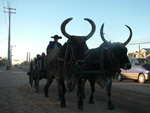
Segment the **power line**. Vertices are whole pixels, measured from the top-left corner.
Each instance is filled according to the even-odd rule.
[[[1,39],[0,41],[4,41],[8,39],[6,37],[5,39]]]
[[[130,43],[127,45],[137,45],[142,44],[146,44],[150,43],[150,42],[141,42],[137,43]]]
[[[7,23],[6,18],[6,14],[4,13],[5,21],[5,25],[7,30]],[[3,1],[3,7],[5,7],[5,3],[4,0]]]

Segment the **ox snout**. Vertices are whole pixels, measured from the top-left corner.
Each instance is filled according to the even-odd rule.
[[[76,63],[77,66],[81,67],[85,66],[85,60],[77,60]]]
[[[126,63],[128,64],[125,64],[124,68],[125,70],[130,69],[131,69],[131,63]]]

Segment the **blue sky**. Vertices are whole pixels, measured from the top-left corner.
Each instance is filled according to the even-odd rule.
[[[150,8],[150,0],[0,0],[0,57],[7,57],[8,45],[8,14],[2,11],[9,11],[3,8],[7,6],[10,1],[10,7],[17,9],[13,11],[17,13],[11,15],[11,45],[17,47],[13,47],[12,51],[12,55],[13,63],[19,63],[13,60],[18,60],[21,62],[24,60],[26,60],[27,52],[30,52],[31,58],[35,57],[36,55],[46,51],[46,48],[50,40],[54,40],[50,36],[57,34],[63,37],[59,42],[63,44],[67,39],[62,34],[60,30],[61,23],[66,19],[71,17],[74,19],[69,23],[67,25],[66,30],[69,34],[74,35],[87,35],[91,30],[91,26],[88,22],[83,19],[88,18],[93,20],[96,25],[96,29],[95,33],[87,42],[88,48],[95,48],[99,46],[102,42],[100,35],[100,28],[103,23],[105,23],[104,31],[107,35],[106,38],[108,41],[111,40],[111,42],[125,42],[129,35],[129,30],[124,26],[126,25],[130,26],[133,32],[133,36],[130,43],[150,42],[150,12],[149,14]],[[139,44],[135,45],[127,45],[128,52],[133,52],[138,50]],[[150,48],[149,44],[141,44],[140,47],[143,48]]]

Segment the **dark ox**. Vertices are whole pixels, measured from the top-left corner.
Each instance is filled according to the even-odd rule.
[[[130,61],[129,60],[127,56],[127,48],[125,47],[129,42],[131,39],[132,35],[132,31],[130,27],[126,25],[126,26],[129,30],[130,31],[130,35],[126,42],[122,43],[116,42],[118,43],[112,43],[107,41],[104,37],[103,33],[104,23],[101,27],[100,31],[100,35],[104,43],[100,45],[100,47],[94,49],[90,49],[86,52],[88,53],[86,57],[86,70],[95,72],[92,70],[98,71],[99,74],[92,74],[88,77],[91,77],[88,79],[90,83],[91,87],[91,95],[89,99],[89,103],[94,103],[93,96],[93,95],[95,91],[95,83],[98,83],[102,88],[106,87],[106,90],[108,98],[108,108],[111,109],[115,109],[111,101],[111,95],[112,77],[115,76],[120,70],[120,68],[126,69],[130,69],[131,67]]]
[[[87,40],[94,34],[95,30],[95,25],[93,21],[89,19],[83,19],[89,22],[91,24],[92,28],[91,32],[86,36],[72,36],[68,34],[65,30],[66,23],[67,24],[73,18],[69,18],[64,21],[61,26],[61,31],[64,36],[68,38],[67,42],[60,48],[54,49],[50,49],[52,50],[48,51],[47,62],[47,67],[48,65],[47,72],[47,84],[46,84],[44,89],[45,91],[45,95],[47,98],[48,94],[48,89],[50,85],[54,76],[58,84],[59,92],[59,97],[61,102],[60,105],[61,107],[65,107],[66,105],[65,98],[66,88],[64,82],[66,80],[70,80],[77,81],[77,82],[81,87],[81,82],[79,82],[81,78],[79,78],[81,77],[74,74],[72,76],[71,73],[78,70],[84,65],[85,61],[85,54],[84,56],[86,43],[86,39]],[[83,103],[82,97],[80,95],[79,97],[78,104],[78,108],[81,109],[82,109]],[[81,93],[80,86],[79,88],[79,93]]]

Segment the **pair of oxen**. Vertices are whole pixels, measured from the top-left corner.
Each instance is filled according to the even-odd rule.
[[[68,22],[69,22],[73,19],[72,18],[68,18],[62,23],[61,27],[61,31],[64,36],[68,38],[67,42],[60,48],[54,49],[52,49],[48,51],[47,60],[47,82],[44,88],[46,98],[48,95],[48,89],[52,82],[52,79],[55,78],[58,84],[58,89],[60,101],[60,106],[62,107],[66,107],[65,93],[66,93],[65,81],[67,80],[71,81],[75,81],[77,85],[77,90],[78,104],[77,102],[78,109],[83,109],[84,85],[85,85],[84,80],[86,79],[90,82],[91,88],[91,95],[89,99],[89,103],[94,103],[93,94],[95,91],[95,83],[97,83],[104,88],[105,86],[108,98],[108,108],[111,109],[115,109],[111,101],[111,95],[112,77],[116,75],[116,73],[120,72],[120,68],[126,69],[130,69],[131,65],[129,60],[127,56],[127,49],[125,46],[130,42],[132,35],[132,31],[130,27],[126,25],[127,28],[129,29],[130,33],[129,37],[126,42],[122,43],[116,42],[118,43],[112,43],[107,41],[104,37],[103,28],[104,30],[104,25],[103,23],[100,29],[100,36],[104,43],[102,44],[98,47],[94,49],[88,49],[86,42],[94,33],[96,28],[95,23],[91,20],[87,18],[83,20],[85,20],[89,22],[91,24],[92,28],[91,32],[86,36],[76,36],[70,35],[66,32],[65,28]]]

